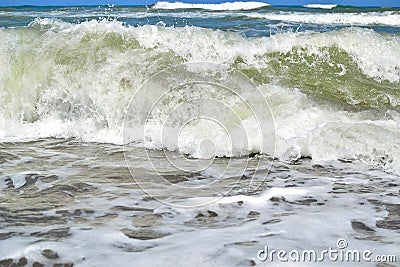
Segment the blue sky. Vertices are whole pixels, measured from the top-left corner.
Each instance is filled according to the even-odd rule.
[[[0,6],[34,5],[103,5],[108,4],[123,5],[141,5],[152,4],[158,1],[156,0],[0,0]],[[255,1],[266,2],[275,5],[302,5],[310,3],[334,3],[343,5],[364,6],[383,6],[400,7],[400,0],[252,0]],[[192,3],[209,3],[232,2],[235,0],[176,0],[176,1]],[[169,0],[169,2],[174,2],[174,0]],[[247,0],[239,0],[242,1],[249,1]]]

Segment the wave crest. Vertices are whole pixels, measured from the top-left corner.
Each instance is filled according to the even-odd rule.
[[[326,9],[332,9],[338,6],[336,5],[338,4],[306,4],[308,5],[304,5],[304,7],[309,8]]]
[[[243,2],[240,1],[236,2],[227,2],[216,4],[198,4],[179,2],[157,2],[152,8],[159,9],[204,9],[217,11],[228,10],[249,10],[256,9],[264,7],[269,6],[269,4],[261,2]]]

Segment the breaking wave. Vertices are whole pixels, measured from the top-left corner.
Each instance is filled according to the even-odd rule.
[[[243,2],[237,1],[239,2],[228,2],[216,4],[199,4],[179,2],[158,2],[152,7],[158,9],[203,9],[219,11],[220,10],[250,10],[259,8],[269,6],[269,4],[261,2]]]
[[[0,29],[0,62],[0,125],[0,137],[2,141],[30,140],[44,137],[73,138],[89,142],[107,142],[123,144],[123,124],[126,110],[137,89],[153,75],[164,69],[177,64],[195,62],[211,62],[227,65],[242,72],[249,77],[263,94],[268,102],[274,117],[276,141],[276,157],[286,161],[294,161],[302,157],[310,157],[314,160],[361,160],[370,164],[382,165],[387,171],[400,173],[400,52],[400,39],[394,35],[380,34],[368,29],[350,28],[322,33],[313,32],[276,34],[266,38],[246,38],[234,33],[194,27],[173,28],[147,25],[138,27],[125,26],[121,23],[113,21],[90,21],[79,24],[72,24],[46,19],[37,19],[28,27]],[[185,134],[185,139],[180,141],[185,149],[179,152],[201,157],[197,147],[200,132],[223,138],[213,124],[206,122],[193,125]],[[250,140],[251,148],[242,148],[235,152],[223,147],[226,142],[221,138],[218,150],[218,156],[237,156],[266,151],[257,151],[257,139]],[[178,97],[171,97],[171,101],[186,101],[201,96],[201,91],[194,90]],[[143,144],[153,148],[165,147],[174,150],[181,150],[172,144],[158,144],[155,138]],[[243,123],[252,124],[251,115],[243,111]],[[152,112],[153,118],[163,115],[163,110]],[[154,130],[163,125],[153,124]]]
[[[385,26],[400,27],[400,11],[384,11],[382,12],[372,12],[350,13],[319,13],[297,12],[262,13],[254,13],[246,14],[246,16],[253,18],[272,20],[281,21],[287,21],[301,23],[307,23],[327,25],[333,24],[336,25],[356,25],[360,26],[369,25],[380,25]]]
[[[336,5],[338,4],[306,4],[308,5],[304,5],[304,7],[309,8],[327,9],[332,9],[338,6]]]

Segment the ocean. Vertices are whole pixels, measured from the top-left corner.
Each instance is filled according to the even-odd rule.
[[[398,266],[400,258],[400,8],[382,7],[361,7],[313,4],[304,6],[274,6],[259,2],[231,2],[219,4],[197,4],[159,2],[149,6],[88,6],[66,7],[34,6],[0,7],[0,266],[114,266],[307,266],[311,265]]]

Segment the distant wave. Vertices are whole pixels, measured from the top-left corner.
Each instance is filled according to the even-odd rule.
[[[355,13],[338,13],[316,14],[306,12],[268,13],[262,14],[258,13],[244,14],[249,17],[269,20],[273,20],[288,21],[302,23],[327,24],[348,25],[383,25],[396,27],[400,27],[400,12],[383,11],[385,12],[377,12]]]
[[[158,2],[152,7],[158,9],[197,9],[220,10],[248,10],[255,9],[271,5],[270,4],[261,2],[228,2],[217,4],[196,4],[180,2],[162,2]]]
[[[331,9],[338,6],[336,5],[338,4],[306,4],[308,5],[304,5],[304,7],[309,8],[327,9]]]

